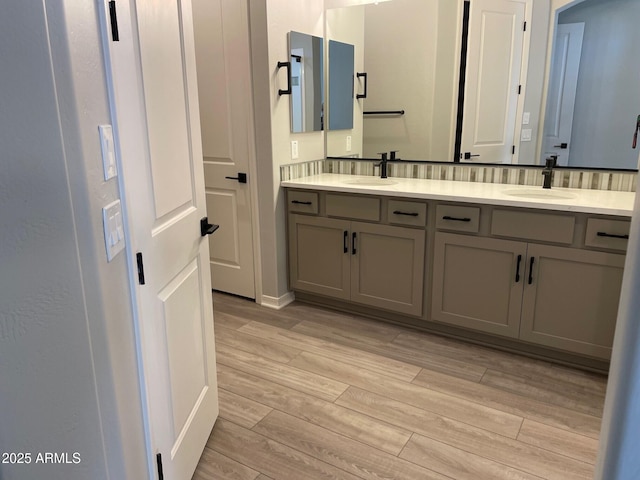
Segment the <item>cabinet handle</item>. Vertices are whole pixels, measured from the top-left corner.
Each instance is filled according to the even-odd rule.
[[[356,244],[357,238],[357,234],[358,233],[354,232],[352,234],[352,255],[354,255],[357,253]]]
[[[602,237],[606,237],[624,239],[629,239],[629,235],[627,233],[626,235],[610,234],[606,232],[599,232],[601,231],[597,232],[597,236]]]
[[[517,260],[517,266],[515,278],[515,282],[518,283],[520,279],[520,268],[522,257],[522,255],[518,255]]]
[[[312,202],[310,201],[306,201],[292,200],[292,204],[308,205],[312,205]]]
[[[462,218],[447,216],[443,216],[442,219],[445,220],[457,221],[464,222],[470,222],[471,220],[470,218],[466,217]]]
[[[415,212],[404,212],[396,210],[397,211],[393,211],[393,214],[396,215],[400,215],[411,216],[415,217],[419,216],[419,214]]]
[[[343,245],[343,249],[344,253],[348,253],[348,232],[346,229],[344,232]]]
[[[531,285],[533,282],[533,268],[535,259],[536,258],[532,256],[530,259],[529,276],[528,280],[528,284]]]

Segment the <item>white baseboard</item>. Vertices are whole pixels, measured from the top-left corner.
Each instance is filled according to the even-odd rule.
[[[293,292],[288,292],[283,295],[279,297],[273,297],[265,295],[262,295],[261,304],[262,306],[278,310],[293,302],[295,300],[295,296]]]

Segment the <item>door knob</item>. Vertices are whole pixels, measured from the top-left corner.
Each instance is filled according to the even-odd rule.
[[[227,179],[236,180],[240,183],[242,183],[246,184],[247,182],[247,174],[245,173],[239,172],[237,177],[226,176],[225,178]]]
[[[465,151],[463,159],[468,160],[472,158],[473,157],[478,157],[481,155],[477,154],[471,154],[471,152],[466,152]]]
[[[208,217],[205,217],[200,220],[201,236],[203,237],[207,235],[213,234],[219,227],[219,225],[213,224],[209,224],[208,219]]]
[[[554,145],[554,148],[567,149],[568,147],[568,143],[562,143],[559,145]]]

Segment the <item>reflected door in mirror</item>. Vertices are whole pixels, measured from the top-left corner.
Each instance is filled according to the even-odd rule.
[[[584,23],[558,25],[556,32],[549,84],[548,102],[544,126],[543,155],[542,162],[553,155],[557,157],[557,164],[561,166],[567,166],[569,157],[577,86],[580,64],[584,31]]]

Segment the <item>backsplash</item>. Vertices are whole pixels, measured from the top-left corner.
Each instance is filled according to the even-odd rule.
[[[540,168],[509,166],[476,166],[468,164],[432,164],[408,163],[389,163],[388,175],[392,177],[447,180],[472,182],[538,186],[542,186],[543,180]],[[554,171],[553,187],[636,192],[638,173],[601,170],[559,169]],[[379,171],[374,162],[331,159],[327,159],[280,166],[281,180],[289,180],[322,173],[336,173],[356,175],[378,175]]]

